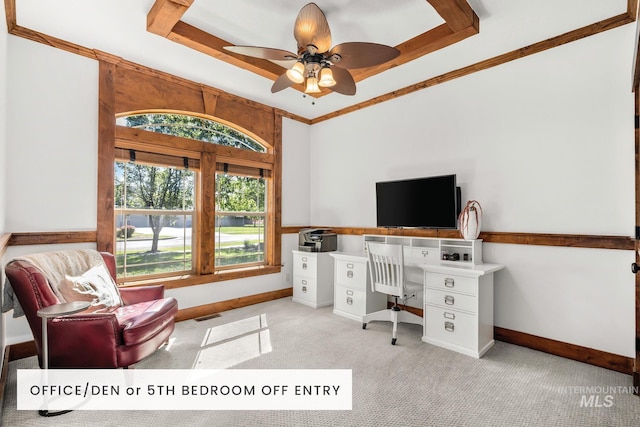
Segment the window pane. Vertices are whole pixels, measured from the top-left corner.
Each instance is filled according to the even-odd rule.
[[[265,179],[250,177],[218,173],[216,176],[216,212],[256,212],[265,213],[266,190]]]
[[[185,210],[193,210],[194,204],[194,171],[168,167],[116,162],[115,175],[115,197],[116,207],[122,207],[130,209]]]
[[[128,277],[164,274],[172,272],[189,272],[193,271],[192,256],[192,244],[195,197],[195,175],[192,171],[175,168],[115,162],[114,169],[114,179],[116,218],[116,258],[118,277]]]
[[[215,249],[216,267],[222,267],[242,264],[257,263],[264,263],[265,259],[264,248],[266,233],[265,223],[266,183],[264,179],[220,173],[216,175],[216,236]]]
[[[146,114],[134,115],[118,118],[116,122],[117,125],[142,129],[147,131],[160,133],[233,147],[259,152],[266,152],[265,147],[250,137],[226,125],[210,120],[197,117],[175,114],[158,114]]]
[[[253,216],[238,216],[216,215],[216,238],[215,263],[216,267],[223,267],[241,264],[256,263],[263,263],[265,259],[264,254],[265,231],[264,218]]]
[[[116,261],[118,277],[129,277],[188,271],[192,271],[192,215],[134,215],[117,215]],[[148,225],[150,221],[163,225],[156,238],[154,230]],[[128,224],[125,228],[124,224]]]

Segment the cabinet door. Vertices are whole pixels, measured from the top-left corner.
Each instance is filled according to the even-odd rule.
[[[317,266],[317,258],[315,254],[305,254],[295,253],[293,259],[293,274],[300,276],[316,276]]]
[[[316,292],[317,294],[316,285],[316,280],[312,278],[296,276],[294,276],[293,290],[293,294],[294,298],[316,304]]]
[[[336,266],[335,264],[336,274],[335,279],[337,284],[343,285],[346,287],[354,289],[365,290],[367,279],[367,263],[344,260],[336,260]]]
[[[477,348],[477,320],[475,315],[455,311],[428,305],[425,308],[425,320],[424,330],[425,336],[439,341],[472,349]]]
[[[366,314],[365,306],[366,300],[364,291],[355,289],[336,286],[335,293],[334,308],[337,310],[359,316]]]

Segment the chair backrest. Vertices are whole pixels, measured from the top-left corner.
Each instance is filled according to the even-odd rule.
[[[27,260],[18,258],[10,261],[5,268],[5,273],[8,279],[15,298],[17,298],[31,328],[39,355],[41,354],[41,341],[42,337],[41,320],[37,315],[37,310],[51,305],[60,303],[60,301],[52,289],[50,284],[45,275],[41,270]],[[99,252],[113,278],[115,279],[115,259],[112,254],[104,252]]]
[[[404,293],[404,276],[403,253],[403,246],[398,244],[388,244],[372,242],[367,242],[368,255],[372,289],[373,291],[395,296],[402,297]]]

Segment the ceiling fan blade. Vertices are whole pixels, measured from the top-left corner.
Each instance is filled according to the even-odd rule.
[[[284,61],[297,59],[297,55],[293,53],[283,50],[270,48],[250,46],[225,46],[224,49],[238,54],[270,60]]]
[[[336,92],[345,95],[355,95],[356,91],[356,87],[355,82],[349,71],[343,68],[331,67],[333,73],[333,77],[336,82],[335,86],[328,87],[326,88]]]
[[[289,69],[297,62],[299,61],[295,60],[271,60],[275,63],[283,67],[284,68]]]
[[[314,3],[309,3],[301,9],[296,19],[294,27],[294,36],[300,48],[306,49],[308,45],[313,45],[317,47],[319,53],[327,52],[331,47],[331,34],[328,23],[324,14],[320,8]]]
[[[284,73],[277,78],[271,88],[271,92],[274,93],[278,92],[287,88],[293,85],[294,83],[287,77],[286,73]]]
[[[348,42],[337,45],[333,48],[329,54],[329,58],[335,66],[348,69],[359,68],[363,68],[381,64],[397,57],[401,53],[398,49],[388,46],[380,44],[363,42]],[[333,55],[340,55],[340,59],[334,61]]]

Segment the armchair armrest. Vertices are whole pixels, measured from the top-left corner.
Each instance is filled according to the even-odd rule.
[[[152,285],[150,286],[146,286],[126,288],[121,288],[119,289],[124,305],[130,305],[143,302],[161,299],[164,297],[164,285]]]
[[[116,350],[118,346],[122,345],[117,318],[113,313],[98,313],[86,314],[80,313],[73,315],[57,317],[48,321],[49,365],[53,368],[67,368],[118,367],[118,361]]]

